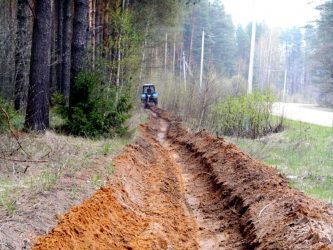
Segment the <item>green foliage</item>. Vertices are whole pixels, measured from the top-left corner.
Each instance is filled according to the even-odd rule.
[[[113,164],[111,164],[107,166],[106,169],[107,174],[110,178],[113,174],[114,176],[114,174],[116,170]]]
[[[114,137],[112,136],[118,135],[123,136],[127,131],[127,127],[125,124],[130,116],[129,113],[132,107],[132,106],[129,96],[125,93],[121,92],[118,88],[109,85],[103,84],[100,74],[92,71],[82,71],[76,79],[71,89],[70,104],[69,108],[65,107],[61,97],[56,96],[52,99],[58,101],[56,111],[65,118],[65,128],[71,133],[75,135],[93,137],[100,135]]]
[[[272,131],[271,118],[271,108],[275,98],[270,92],[263,93],[256,92],[250,95],[244,95],[233,97],[228,97],[227,99],[223,100],[216,105],[213,112],[214,121],[214,129],[218,134],[229,135],[240,137],[247,137],[256,138],[266,134]]]
[[[7,102],[0,97],[0,107],[8,114],[6,115],[1,109],[0,112],[0,133],[3,132],[9,131],[7,116],[8,115],[11,126],[16,129],[20,129],[23,128],[24,119],[23,116],[16,112],[11,104]]]
[[[99,173],[97,173],[93,175],[91,179],[92,184],[95,189],[97,189],[103,186],[103,182],[102,177]]]
[[[50,191],[55,185],[58,179],[58,176],[56,174],[52,173],[49,171],[43,171],[40,177],[40,184],[42,188],[42,190],[46,191]]]

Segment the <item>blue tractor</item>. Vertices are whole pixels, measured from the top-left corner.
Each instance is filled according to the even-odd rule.
[[[142,103],[144,103],[144,107],[147,108],[148,108],[150,104],[154,104],[156,107],[158,104],[158,93],[156,92],[154,84],[144,84],[142,89],[141,98]]]

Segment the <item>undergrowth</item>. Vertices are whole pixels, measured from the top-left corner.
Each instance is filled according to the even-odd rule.
[[[80,72],[71,88],[71,94],[69,102],[69,108],[65,103],[65,98],[59,94],[55,94],[53,97],[54,110],[64,118],[64,124],[63,128],[70,133],[74,135],[93,137],[99,136],[108,137],[113,137],[117,135],[121,136],[125,135],[128,130],[126,122],[130,117],[130,112],[132,108],[132,105],[130,97],[126,92],[126,91],[116,87],[110,83],[104,83],[100,74],[96,72],[87,70]]]

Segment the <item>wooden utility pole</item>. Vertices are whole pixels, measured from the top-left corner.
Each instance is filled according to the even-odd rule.
[[[203,29],[202,36],[202,40],[201,55],[201,59],[200,74],[200,86],[199,84],[200,89],[202,88],[203,76],[203,68],[204,58],[204,54],[205,38],[205,32]]]
[[[256,14],[255,16],[256,8],[256,0],[253,0],[253,16],[252,27],[251,42],[250,61],[249,65],[248,84],[248,88],[247,93],[250,94],[252,93],[253,85],[253,77],[254,59],[255,49],[256,31]]]

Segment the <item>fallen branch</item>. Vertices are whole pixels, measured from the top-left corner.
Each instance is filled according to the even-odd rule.
[[[46,163],[50,161],[46,160],[26,160],[14,159],[3,157],[0,156],[1,161],[2,160],[15,162],[28,163]]]

